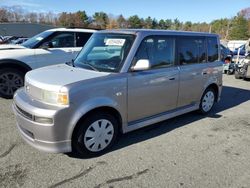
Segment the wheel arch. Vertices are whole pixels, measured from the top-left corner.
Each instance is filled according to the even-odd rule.
[[[209,85],[208,85],[204,91],[205,91],[209,88],[212,88],[215,92],[216,97],[215,95],[216,101],[217,102],[219,98],[219,88],[217,84],[213,83]]]
[[[114,115],[114,116],[118,121],[118,127],[120,134],[122,131],[122,117],[118,110],[111,106],[105,105],[107,106],[102,106],[94,108],[89,110],[85,113],[81,115],[81,116],[77,121],[73,127],[72,131],[71,132],[71,141],[72,139],[78,130],[80,126],[80,122],[84,120],[86,118],[92,114],[100,112],[106,112],[112,115]]]
[[[10,59],[2,59],[4,60],[0,60],[0,69],[5,68],[11,68],[16,69],[23,72],[25,74],[29,71],[33,69],[30,66],[23,62],[18,60]]]

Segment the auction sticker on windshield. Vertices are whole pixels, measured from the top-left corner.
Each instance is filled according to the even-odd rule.
[[[107,39],[105,43],[105,45],[110,46],[123,46],[125,42],[125,39]]]
[[[39,41],[43,40],[43,38],[41,37],[37,37],[36,40]]]

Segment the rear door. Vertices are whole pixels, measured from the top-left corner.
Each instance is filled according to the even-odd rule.
[[[162,113],[176,108],[177,102],[178,93],[179,73],[178,67],[174,66],[175,60],[175,40],[173,37],[157,36],[147,37],[147,38],[143,40],[136,54],[134,61],[135,62],[141,59],[148,59],[151,64],[151,68],[148,70],[136,72],[132,72],[128,73],[128,121],[132,123],[139,120],[156,115],[160,115]]]
[[[204,37],[186,36],[188,37],[179,37],[177,43],[178,41],[177,47],[178,61],[180,69],[180,81],[179,90],[178,107],[182,107],[194,104],[200,101],[200,98],[202,94],[205,82],[208,77],[206,74],[207,66],[207,59],[206,38]]]

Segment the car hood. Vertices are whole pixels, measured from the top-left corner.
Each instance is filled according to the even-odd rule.
[[[59,65],[50,66],[34,70],[31,71],[26,74],[25,79],[26,85],[30,84],[38,88],[47,90],[52,91],[58,91],[64,86],[77,82],[90,79],[107,76],[108,75],[112,73],[94,71],[81,68],[72,67],[68,65],[64,64],[61,64]]]
[[[7,45],[0,45],[0,50],[5,50],[18,49],[25,49],[26,47],[19,45],[13,45],[9,44]]]

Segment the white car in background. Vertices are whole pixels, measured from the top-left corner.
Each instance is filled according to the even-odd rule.
[[[70,61],[75,58],[78,53],[91,36],[96,30],[81,29],[55,28],[55,29],[47,30],[31,38],[25,42],[20,45],[0,45],[0,96],[6,98],[12,98],[15,91],[24,85],[24,75],[30,70],[46,66],[57,64],[65,63]]]

